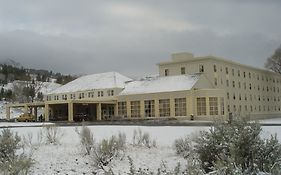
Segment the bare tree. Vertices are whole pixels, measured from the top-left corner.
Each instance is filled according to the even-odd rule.
[[[265,66],[267,68],[277,73],[281,74],[281,44],[275,51],[273,55],[268,58],[267,59]]]

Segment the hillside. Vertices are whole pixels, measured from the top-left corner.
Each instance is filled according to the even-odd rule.
[[[42,101],[45,94],[77,78],[76,76],[68,75],[64,75],[60,73],[53,73],[52,71],[40,69],[32,69],[21,66],[21,64],[16,62],[11,59],[8,59],[0,61],[0,100],[18,102],[23,102]]]
[[[10,83],[16,80],[25,81],[35,81],[50,82],[54,80],[56,83],[61,84],[65,84],[77,78],[75,77],[77,76],[69,75],[64,75],[60,73],[54,73],[53,71],[40,69],[32,69],[23,67],[21,64],[14,61],[10,59],[8,59],[0,61],[0,84],[5,84]]]

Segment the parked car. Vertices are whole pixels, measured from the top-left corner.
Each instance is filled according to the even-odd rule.
[[[35,116],[31,114],[23,114],[21,115],[17,118],[15,119],[19,122],[32,122],[36,121]]]
[[[84,113],[77,113],[74,117],[74,121],[78,121],[79,122],[84,121],[88,121],[89,119],[88,115]]]

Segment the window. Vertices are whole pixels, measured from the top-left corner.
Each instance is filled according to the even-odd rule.
[[[224,115],[225,114],[224,103],[224,98],[222,96],[220,99],[221,113],[221,115]]]
[[[218,115],[218,98],[216,97],[209,97],[209,101],[210,111],[210,115]]]
[[[202,73],[204,72],[204,65],[199,65],[199,72]]]
[[[235,81],[233,81],[232,84],[233,84],[233,88],[235,88]]]
[[[238,70],[238,77],[240,77],[240,70]]]
[[[93,98],[94,96],[94,92],[88,92],[88,98]]]
[[[127,117],[127,106],[126,102],[118,102],[118,115],[120,116]]]
[[[225,68],[226,74],[228,74],[228,67]]]
[[[197,98],[197,114],[198,116],[205,115],[206,115],[206,98],[204,97],[200,97],[202,98]]]
[[[145,117],[155,117],[155,101],[153,100],[145,100],[144,103]]]
[[[83,99],[84,97],[84,93],[79,93],[79,99]]]
[[[234,76],[234,69],[232,69],[232,76]]]
[[[214,78],[214,85],[217,86],[217,78]]]
[[[102,97],[103,95],[103,91],[98,91],[98,97]]]
[[[226,86],[229,87],[229,80],[226,80]]]
[[[249,77],[251,80],[251,73],[249,71]]]
[[[246,77],[246,72],[243,72],[243,75],[245,79]]]
[[[229,99],[230,98],[229,93],[228,91],[227,93],[227,99]]]
[[[175,116],[186,116],[186,98],[176,98],[175,101]]]
[[[241,82],[239,80],[238,85],[238,87],[241,88]]]
[[[182,75],[186,74],[186,72],[185,67],[181,67],[181,73]]]
[[[140,101],[131,101],[131,117],[133,118],[140,117]]]
[[[251,82],[249,85],[249,89],[251,90],[252,89]]]
[[[214,68],[214,72],[217,72],[217,68],[215,64],[213,67]]]
[[[170,100],[168,99],[163,99],[159,100],[159,111],[160,117],[163,117],[170,116]]]
[[[169,74],[169,70],[167,69],[165,69],[165,76],[168,76]]]
[[[109,96],[114,96],[114,90],[107,90],[108,97]]]

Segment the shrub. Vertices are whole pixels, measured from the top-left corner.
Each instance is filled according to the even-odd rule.
[[[91,131],[88,127],[83,125],[81,131],[79,131],[76,127],[76,130],[75,130],[78,134],[79,135],[81,144],[84,148],[86,152],[86,154],[90,155],[92,149],[94,145],[94,139],[93,135]]]
[[[21,147],[20,143],[21,139],[18,135],[13,133],[10,129],[3,129],[0,135],[0,171],[5,175],[27,174],[33,163],[32,159],[26,155],[24,153],[21,149]]]
[[[152,141],[150,137],[149,133],[145,132],[144,134],[140,128],[138,130],[134,130],[133,137],[133,145],[138,146],[143,146],[148,148],[155,147],[156,147],[156,140],[154,140]]]
[[[183,158],[187,159],[190,155],[193,148],[191,139],[187,136],[183,138],[176,139],[174,143],[174,147],[176,151],[176,154],[183,157]]]
[[[239,173],[246,174],[258,173],[259,171],[270,172],[269,169],[273,166],[276,161],[281,159],[281,151],[280,145],[275,136],[268,140],[263,140],[260,138],[261,128],[259,124],[255,123],[249,123],[242,119],[235,119],[231,124],[223,123],[217,123],[208,131],[202,131],[200,135],[196,141],[195,150],[199,157],[202,163],[203,168],[208,172],[214,171],[223,174],[235,174]]]
[[[94,164],[95,168],[103,170],[103,171],[108,173],[112,171],[111,170],[109,166],[110,162],[115,158],[119,157],[122,153],[124,154],[126,142],[126,135],[121,133],[119,133],[118,136],[113,136],[108,139],[104,139],[99,143],[97,144],[93,150],[93,154]]]
[[[166,162],[162,162],[159,168],[158,167],[156,171],[151,170],[148,168],[140,168],[136,169],[136,167],[133,162],[132,158],[129,156],[128,155],[129,164],[130,168],[129,169],[128,175],[183,175],[181,174],[188,175],[204,175],[203,171],[197,171],[197,169],[191,168],[193,169],[189,169],[192,167],[188,166],[182,167],[180,163],[177,163],[177,164],[174,168],[170,169],[169,170],[165,163]]]
[[[44,132],[43,133],[45,137],[46,144],[59,144],[60,142],[60,140],[63,136],[64,135],[61,129],[58,127],[54,125],[47,125],[43,127]]]

